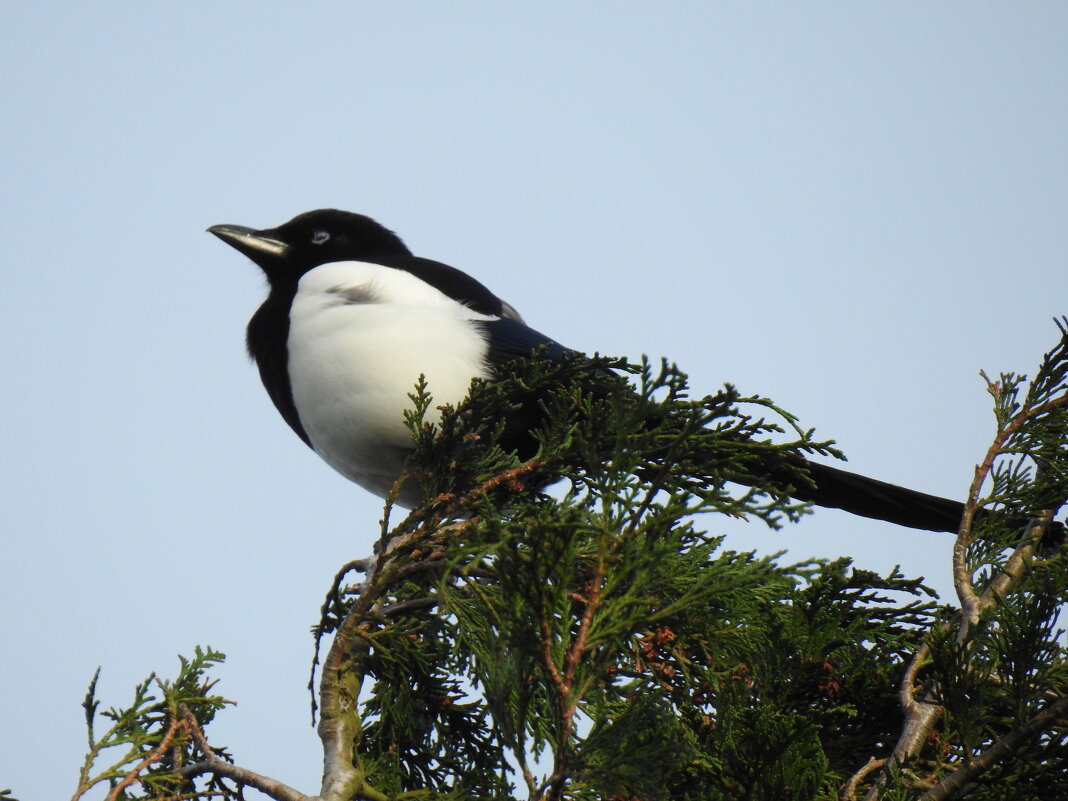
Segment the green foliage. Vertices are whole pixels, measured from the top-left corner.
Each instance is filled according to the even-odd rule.
[[[972,760],[1027,721],[1054,700],[1068,693],[1068,661],[1064,646],[1064,631],[1058,627],[1058,617],[1068,597],[1068,564],[1062,554],[1053,559],[1035,563],[1021,587],[988,611],[963,640],[953,629],[932,633],[932,669],[930,678],[946,711],[946,725],[939,737],[940,753],[932,753],[928,769],[934,776]],[[1068,717],[1038,737],[1031,738],[1013,751],[1010,759],[989,769],[969,790],[968,797],[977,799],[1068,798]]]
[[[1062,507],[1068,495],[1068,329],[1058,321],[1062,336],[1057,346],[1048,353],[1033,381],[1009,372],[988,383],[994,400],[998,431],[979,476],[989,480],[976,488],[977,505],[1011,512],[1007,515],[986,515],[975,529],[982,539],[964,533],[957,541],[963,553],[956,578],[959,595],[969,600],[964,613],[928,634],[931,667],[926,676],[930,699],[944,707],[945,723],[912,759],[912,769],[926,781],[943,781],[957,771],[970,777],[959,790],[969,798],[989,800],[1068,797],[1068,719],[1063,715],[1017,743],[1016,735],[1068,694],[1068,661],[1060,615],[1068,598],[1068,563],[1063,546],[1063,528],[1052,535],[1040,526],[1023,534],[1013,523],[1025,515],[1046,516]],[[1013,743],[1004,758],[985,764],[1001,743]]]
[[[926,642],[933,649],[930,676],[948,715],[913,768],[890,767],[887,798],[903,787],[904,798],[954,768],[954,754],[980,752],[1064,691],[1064,655],[1053,623],[1067,584],[1060,555],[1032,567],[1026,579],[992,615],[987,642],[957,646],[951,610],[933,605],[929,589],[895,571],[885,576],[851,569],[848,560],[792,565],[720,549],[720,539],[697,529],[695,516],[708,511],[759,518],[776,527],[806,511],[786,494],[806,476],[781,479],[790,453],[834,454],[764,398],[743,398],[731,388],[695,401],[687,397],[685,377],[673,367],[576,360],[560,364],[520,363],[500,384],[482,386],[438,427],[410,421],[419,445],[427,503],[383,538],[406,537],[397,557],[424,559],[434,567],[383,594],[381,609],[422,601],[448,647],[421,648],[416,672],[396,670],[372,687],[366,710],[377,718],[363,746],[371,753],[385,753],[402,741],[410,709],[387,726],[382,698],[445,676],[465,678],[447,686],[478,729],[465,770],[458,774],[431,751],[436,771],[405,775],[395,791],[446,790],[461,783],[475,797],[506,798],[510,775],[534,798],[647,799],[832,798],[869,756],[889,754],[902,732],[898,689],[906,666]],[[1066,494],[1063,409],[1065,348],[1061,343],[1021,401],[1007,397],[1023,384],[1005,376],[997,398],[1004,458],[1015,462],[992,472],[994,492],[982,503],[1013,513],[982,520],[984,537],[970,540],[979,587],[996,579],[1010,555],[1004,544],[1019,540],[1018,516],[1061,505]],[[501,409],[517,410],[517,386],[537,401],[546,421],[537,434],[537,451],[526,462],[499,446]],[[1026,746],[1043,752],[1042,787],[1052,788],[1063,743],[1056,728]],[[1021,409],[1049,405],[1044,415],[1021,423]],[[1026,762],[1014,756],[998,768],[1011,774]],[[446,722],[422,724],[446,740]],[[794,441],[772,442],[787,431]]]
[[[190,716],[200,728],[211,722],[216,712],[231,702],[210,692],[217,682],[206,677],[206,671],[226,658],[220,652],[198,646],[192,659],[181,657],[178,675],[171,681],[152,674],[135,687],[133,702],[128,706],[100,711],[96,691],[99,668],[91,681],[83,704],[88,734],[89,750],[79,775],[75,800],[94,787],[103,784],[113,791],[121,785],[116,798],[120,800],[173,798],[178,794],[192,790],[192,782],[180,775],[181,768],[200,759],[204,755],[191,729]],[[207,788],[214,796],[231,797],[231,790],[214,780]],[[97,732],[97,715],[112,722],[102,734]],[[214,753],[221,758],[228,759],[224,748],[214,747]]]
[[[722,538],[699,528],[711,513],[753,518],[776,528],[808,511],[789,496],[809,480],[794,454],[837,455],[767,399],[741,396],[734,388],[693,400],[678,368],[596,358],[513,362],[497,384],[476,383],[468,400],[425,424],[434,403],[421,384],[408,423],[418,450],[403,480],[420,482],[425,503],[397,523],[387,507],[375,556],[348,564],[334,577],[315,638],[334,637],[322,667],[320,729],[326,761],[323,801],[507,799],[598,801],[823,801],[864,797],[894,801],[963,797],[992,801],[1068,797],[1068,662],[1057,617],[1068,597],[1068,565],[1057,530],[1040,522],[1068,498],[1068,336],[1063,336],[1030,383],[1010,373],[990,385],[999,429],[968,506],[978,517],[961,527],[953,569],[963,610],[940,606],[919,579],[855,569],[847,558],[799,563],[723,549]],[[223,704],[202,674],[221,655],[198,651],[172,683],[145,681],[129,708],[106,713],[116,725],[94,740],[95,679],[86,700],[91,747],[80,785],[127,783],[118,798],[235,797],[244,781],[282,801],[298,801],[300,792],[231,768],[223,750],[208,751],[201,730]],[[121,756],[91,777],[105,750]],[[352,571],[365,574],[357,586],[345,586]]]
[[[512,776],[531,797],[716,799],[833,797],[835,784],[853,767],[858,749],[885,747],[898,724],[892,682],[935,611],[920,582],[851,570],[847,560],[781,566],[772,558],[721,550],[721,539],[697,529],[694,515],[707,512],[754,517],[776,526],[805,512],[781,487],[757,480],[775,470],[781,477],[787,453],[833,453],[763,398],[742,398],[732,389],[698,400],[687,398],[685,377],[674,367],[577,360],[561,363],[522,362],[499,384],[479,386],[462,408],[445,414],[440,427],[420,424],[430,400],[418,392],[412,421],[427,502],[382,539],[404,565],[404,580],[384,589],[364,671],[374,682],[364,703],[363,767],[387,770],[379,790],[487,798],[513,797]],[[536,398],[547,422],[537,433],[537,452],[525,462],[499,446],[503,405],[515,412],[517,397]],[[760,487],[739,491],[729,483],[739,477]],[[770,439],[786,429],[797,439],[776,445]],[[543,490],[556,479],[562,481],[552,497]],[[742,409],[778,417],[783,426]],[[392,609],[420,609],[394,618]],[[637,377],[638,392],[621,375]]]
[[[1033,381],[1028,382],[1026,376],[1013,373],[1002,373],[996,381],[988,381],[988,388],[993,397],[998,428],[997,459],[990,472],[990,488],[984,501],[988,505],[1006,507],[1033,514],[1045,509],[1057,509],[1068,495],[1068,416],[1064,409],[1064,396],[1068,388],[1068,317],[1064,322],[1058,321],[1062,336],[1056,347],[1046,354],[1041,368]]]

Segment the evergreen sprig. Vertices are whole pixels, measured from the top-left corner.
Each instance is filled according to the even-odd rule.
[[[788,494],[809,480],[798,454],[839,455],[769,400],[726,388],[710,396],[691,398],[685,375],[672,364],[632,364],[603,357],[516,361],[493,383],[478,382],[462,405],[438,410],[424,381],[413,390],[409,427],[417,450],[402,481],[418,482],[424,502],[402,519],[387,503],[375,555],[343,565],[333,579],[315,632],[317,645],[333,635],[321,667],[319,726],[326,761],[321,801],[450,801],[523,797],[536,801],[696,801],[971,798],[995,801],[1068,796],[1068,662],[1058,615],[1068,597],[1068,560],[1049,520],[1068,495],[1068,323],[1061,323],[1061,338],[1031,381],[1011,373],[989,383],[995,404],[996,438],[980,466],[955,549],[953,574],[962,608],[941,606],[920,579],[855,569],[848,558],[784,564],[781,557],[725,550],[721,537],[700,528],[717,514],[753,518],[776,528],[808,511]],[[91,743],[79,791],[107,782],[115,798],[239,798],[241,786],[253,786],[278,801],[301,801],[302,793],[230,763],[224,750],[209,748],[203,728],[222,705],[204,672],[222,655],[198,649],[173,682],[144,681],[129,708],[106,712],[115,725],[96,738],[95,678],[85,701]],[[93,767],[112,748],[121,755],[106,769]]]
[[[106,784],[109,789],[108,801],[173,798],[182,793],[194,792],[193,784],[180,772],[184,766],[196,763],[205,756],[198,734],[229,701],[210,692],[218,681],[205,676],[211,667],[224,661],[225,657],[221,652],[197,646],[192,659],[179,656],[179,672],[173,680],[162,679],[153,673],[135,687],[133,702],[128,706],[100,711],[96,691],[100,670],[94,674],[82,705],[85,712],[89,750],[80,772],[78,786],[73,798],[78,799],[97,785]],[[203,789],[218,797],[237,798],[235,790],[213,778]],[[97,734],[97,715],[112,721],[105,732]],[[223,760],[232,761],[224,748],[214,747],[214,755]]]
[[[925,788],[922,798],[929,801],[957,796],[996,800],[1057,797],[1068,792],[1068,661],[1059,617],[1068,596],[1068,561],[1064,555],[1063,529],[1049,522],[1068,497],[1068,320],[1059,320],[1060,341],[1045,357],[1033,379],[1006,372],[996,381],[987,380],[994,404],[997,427],[993,443],[978,468],[954,552],[954,581],[962,607],[931,629],[908,669],[902,689],[907,724],[892,754],[893,769],[873,785],[865,798],[917,797],[910,789]],[[973,514],[986,509],[1008,510],[1009,514]],[[1015,522],[1030,516],[1032,520],[1022,531]]]
[[[929,601],[895,601],[896,596],[929,594],[917,580],[852,571],[846,561],[780,567],[774,559],[721,550],[721,539],[698,530],[694,515],[711,512],[754,517],[776,526],[807,511],[782,490],[756,480],[774,468],[780,477],[791,453],[835,453],[764,398],[744,398],[731,387],[706,398],[689,399],[685,377],[673,366],[576,359],[560,363],[519,362],[500,383],[479,385],[461,408],[445,411],[439,425],[423,422],[432,405],[423,387],[415,392],[416,411],[411,420],[426,503],[383,537],[379,551],[403,562],[404,581],[391,584],[376,601],[382,623],[363,638],[370,643],[364,674],[375,679],[363,708],[365,769],[395,757],[387,792],[446,797],[458,788],[470,798],[511,798],[513,776],[532,798],[737,798],[804,768],[798,798],[816,787],[830,798],[837,777],[846,776],[857,747],[890,742],[894,732],[892,680],[935,612]],[[499,446],[501,410],[522,411],[516,398],[536,398],[543,426],[535,432],[536,450],[525,461]],[[423,601],[419,616],[394,621],[389,611]],[[764,732],[763,751],[755,754],[752,731]],[[741,477],[758,488],[737,490],[731,481]],[[449,715],[462,709],[463,728]],[[796,439],[775,443],[787,431]]]

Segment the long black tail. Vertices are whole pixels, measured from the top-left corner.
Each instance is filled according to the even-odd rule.
[[[789,493],[792,497],[824,507],[841,509],[856,515],[877,519],[912,528],[955,533],[959,530],[964,507],[962,503],[902,487],[822,464],[804,460],[804,465],[809,474],[814,486],[792,487]]]
[[[787,484],[783,474],[772,477],[776,482],[786,486],[791,497],[824,507],[841,509],[853,514],[884,521],[911,528],[942,532],[958,533],[965,507],[962,503],[899,486],[808,460],[797,454],[795,466],[804,466],[814,486],[798,486],[796,480]],[[1031,519],[1026,515],[1009,515],[1005,512],[979,509],[976,514],[976,520],[997,518],[1012,528],[1022,530]],[[1054,520],[1048,524],[1043,537],[1044,546],[1059,546],[1067,536],[1064,523]]]

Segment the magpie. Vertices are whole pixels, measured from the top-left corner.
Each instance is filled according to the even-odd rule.
[[[390,492],[414,446],[402,412],[413,404],[409,396],[422,374],[435,403],[456,405],[464,399],[474,378],[491,380],[502,363],[537,352],[536,358],[559,359],[572,351],[527,325],[516,309],[474,278],[451,266],[414,255],[397,235],[369,217],[332,208],[306,212],[277,227],[257,230],[239,225],[214,225],[207,230],[254,261],[266,276],[270,292],[247,326],[247,347],[272,402],[295,433],[336,471],[383,498]],[[799,500],[913,528],[956,533],[964,510],[961,504],[797,457],[808,472],[813,485],[788,489]],[[422,500],[419,488],[406,481],[396,502],[412,508]]]

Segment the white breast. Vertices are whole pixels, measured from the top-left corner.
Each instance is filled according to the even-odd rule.
[[[411,448],[411,437],[402,417],[420,374],[425,375],[434,406],[462,401],[474,377],[489,377],[484,336],[470,321],[496,319],[474,312],[405,271],[362,262],[338,262],[320,266],[303,275],[291,308],[288,344],[288,368],[295,404],[302,424],[316,452],[340,473],[382,497],[391,489]],[[420,499],[418,488],[411,485],[399,501],[410,506]]]

